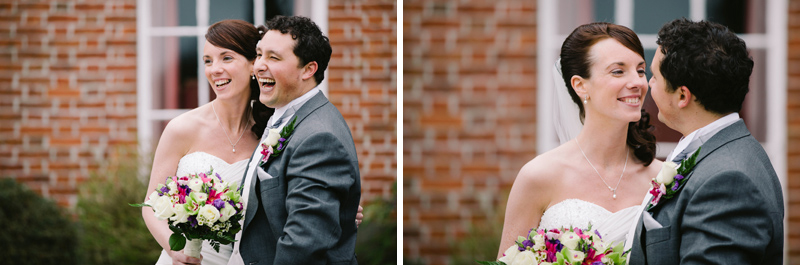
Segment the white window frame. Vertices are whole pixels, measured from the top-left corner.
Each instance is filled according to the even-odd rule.
[[[137,0],[137,129],[139,145],[139,151],[142,161],[141,165],[149,164],[151,149],[159,136],[153,135],[153,121],[168,121],[191,109],[154,109],[152,103],[152,76],[150,71],[154,62],[149,55],[153,37],[176,36],[197,36],[198,60],[200,60],[205,42],[204,36],[209,25],[209,12],[210,0],[196,0],[196,12],[197,22],[196,26],[158,27],[152,25],[151,5],[154,0]],[[328,0],[296,0],[295,5],[297,15],[307,16],[317,23],[323,33],[327,35],[329,26],[328,15]],[[204,77],[204,67],[203,63],[198,63],[197,75],[198,79],[198,106],[208,103],[210,99],[209,86]],[[260,0],[253,0],[255,25],[262,25],[265,21],[265,2]],[[327,96],[328,90],[327,79],[319,87]],[[147,175],[150,169],[140,168],[141,175]]]
[[[787,78],[786,74],[787,42],[787,12],[788,4],[786,0],[777,0],[773,1],[765,1],[766,32],[762,34],[743,34],[739,35],[747,44],[749,49],[763,49],[766,53],[767,64],[765,73],[766,87],[756,89],[766,89],[767,131],[766,142],[761,143],[770,159],[783,187],[784,198],[787,198],[787,146],[786,98]],[[554,85],[550,71],[557,58],[558,51],[567,35],[558,34],[558,2],[554,0],[539,0],[537,14],[538,43],[537,48],[538,59],[537,64],[537,107],[537,153],[543,153],[558,146],[559,144],[553,128],[552,103],[552,89]],[[633,28],[634,0],[615,0],[615,23]],[[706,0],[690,0],[690,20],[697,21],[705,19]],[[657,34],[638,34],[645,49],[657,49]],[[665,157],[678,144],[675,142],[657,142],[658,156]],[[787,249],[784,249],[784,261],[787,261]],[[786,234],[789,229],[784,229]]]

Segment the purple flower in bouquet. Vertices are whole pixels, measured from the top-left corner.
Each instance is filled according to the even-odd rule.
[[[224,207],[225,206],[225,202],[223,200],[219,199],[215,199],[212,204],[212,205],[218,209],[220,209]]]

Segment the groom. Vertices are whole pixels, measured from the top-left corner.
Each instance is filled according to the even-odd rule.
[[[659,46],[652,61],[651,94],[659,110],[658,118],[668,126],[682,133],[683,137],[666,161],[680,160],[691,155],[699,148],[695,165],[671,199],[662,198],[652,208],[644,211],[638,222],[630,256],[630,264],[783,264],[783,229],[784,207],[781,186],[767,155],[759,143],[750,133],[738,114],[748,90],[749,79],[753,66],[744,42],[724,26],[710,22],[696,22],[680,19],[666,24],[659,30],[657,42]]]
[[[258,44],[254,72],[260,86],[260,101],[276,111],[267,123],[268,129],[250,162],[258,165],[248,168],[244,196],[249,196],[239,250],[245,264],[357,264],[355,256],[356,228],[355,217],[360,198],[360,181],[356,151],[349,128],[339,111],[330,103],[317,86],[323,79],[332,51],[329,41],[311,19],[296,16],[288,17],[278,16],[266,23],[267,30]]]

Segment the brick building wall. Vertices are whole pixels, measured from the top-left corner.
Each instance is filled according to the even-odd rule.
[[[76,203],[77,186],[94,172],[102,172],[103,162],[115,147],[136,147],[136,1],[112,1],[88,0],[84,1],[3,1],[0,6],[0,133],[0,177],[10,177],[26,184],[35,191],[65,207],[73,207]]]
[[[79,1],[0,1],[0,134],[0,177],[11,178],[26,184],[39,194],[53,199],[60,205],[70,208],[76,205],[78,186],[93,174],[103,174],[106,162],[117,147],[133,150],[137,147],[136,108],[136,0],[117,1],[83,0]],[[392,184],[396,178],[396,18],[397,10],[393,1],[338,1],[329,1],[329,32],[334,52],[328,74],[330,98],[343,114],[352,131],[361,164],[362,196],[367,202],[377,197],[390,198]]]
[[[378,196],[389,199],[392,195],[391,188],[397,177],[397,131],[396,127],[397,113],[397,84],[396,80],[397,64],[397,7],[394,0],[361,0],[357,1],[341,0],[330,0],[329,5],[329,35],[333,51],[329,69],[329,96],[332,103],[340,110],[351,129],[358,153],[362,183],[362,199],[367,202]]]
[[[788,28],[787,37],[788,41],[787,52],[788,56],[787,67],[788,78],[787,79],[787,115],[788,141],[787,145],[788,193],[786,200],[788,205],[786,209],[788,238],[787,246],[789,258],[787,264],[800,264],[800,0],[789,0]]]
[[[524,164],[535,156],[536,123],[536,1],[409,1],[404,1],[403,34],[404,50],[403,119],[403,168],[403,254],[406,259],[427,264],[447,264],[453,240],[463,237],[469,230],[473,221],[478,221],[497,214],[518,171]]]

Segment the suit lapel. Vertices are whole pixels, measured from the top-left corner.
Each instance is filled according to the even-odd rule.
[[[250,191],[248,199],[246,214],[243,229],[246,229],[250,222],[253,218],[259,205],[258,201],[258,197],[261,194],[256,194],[256,185],[258,185],[258,177],[257,172],[258,162],[256,161],[256,166],[247,171],[245,174],[249,174],[252,180],[249,187]],[[295,129],[298,129],[300,123],[313,112],[329,102],[322,92],[320,92],[310,99],[299,108],[294,115],[296,118],[295,125]],[[278,157],[271,158],[265,163],[264,167],[268,169],[271,167],[273,162],[285,154],[281,153]],[[287,142],[292,139],[295,133],[293,133],[287,138]],[[260,153],[259,147],[255,150]],[[261,155],[260,154],[254,154],[254,156]]]
[[[696,169],[700,164],[702,160],[721,147],[730,142],[750,135],[750,133],[747,129],[742,120],[740,120],[721,130],[714,135],[705,143],[701,145],[701,148],[696,160],[695,166],[687,176],[687,182],[693,175]],[[649,210],[649,212],[655,213],[656,210],[666,203],[664,202],[659,203]],[[683,186],[679,186],[675,196],[678,196],[680,191],[686,186],[685,182]]]
[[[696,166],[700,164],[703,159],[721,147],[730,142],[750,135],[749,131],[746,127],[742,119],[721,130],[713,136],[705,143],[700,147],[702,147],[696,161]]]
[[[635,235],[636,235],[631,243],[631,253],[628,258],[629,258],[628,264],[645,264],[645,256],[644,247],[642,244],[644,233],[643,214],[650,214],[646,211],[643,211],[640,215],[636,224]],[[636,253],[636,255],[633,254]]]

